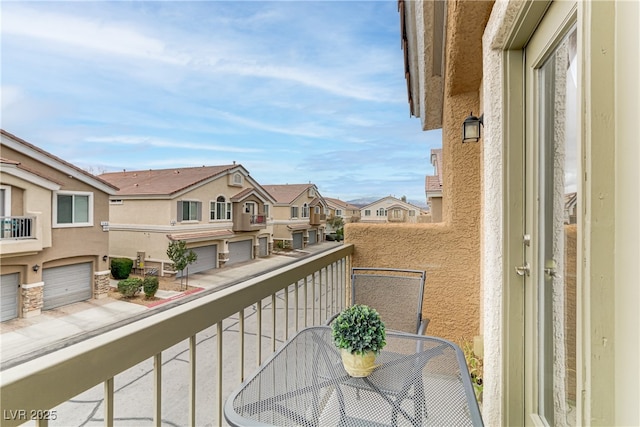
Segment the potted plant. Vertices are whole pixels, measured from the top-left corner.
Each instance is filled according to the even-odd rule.
[[[353,377],[367,377],[375,368],[375,358],[386,344],[385,326],[376,310],[368,306],[356,304],[343,310],[335,319],[332,324],[332,337],[336,346],[341,350],[341,355],[344,367],[348,374]]]

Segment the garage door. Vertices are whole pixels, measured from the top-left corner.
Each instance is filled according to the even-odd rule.
[[[301,233],[293,233],[292,238],[293,236],[293,249],[302,249],[303,247],[303,234]]]
[[[315,230],[310,230],[308,233],[309,237],[308,242],[308,244],[313,244],[317,243],[317,231]]]
[[[216,268],[217,266],[217,245],[210,245],[191,249],[197,256],[197,260],[193,263],[188,266],[188,274],[192,274]],[[182,277],[181,272],[177,272],[177,277]],[[185,276],[187,272],[187,269],[184,270]]]
[[[258,239],[259,241],[259,256],[264,257],[268,256],[268,237],[262,237]]]
[[[229,248],[229,260],[226,265],[252,260],[252,252],[253,240],[251,239],[237,242],[230,242],[228,246]]]
[[[61,267],[45,268],[43,271],[44,293],[43,298],[43,309],[47,310],[77,302],[88,300],[92,297],[92,263],[81,263]]]
[[[6,321],[18,317],[19,274],[17,273],[0,276],[0,321]]]

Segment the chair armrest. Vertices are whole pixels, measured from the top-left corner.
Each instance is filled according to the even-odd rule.
[[[325,321],[325,325],[328,326],[332,323],[339,314],[340,313],[337,313],[333,315]]]

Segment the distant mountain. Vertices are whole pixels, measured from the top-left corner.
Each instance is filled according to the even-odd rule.
[[[384,197],[370,197],[366,198],[361,198],[348,201],[346,202],[358,207],[361,208],[383,198]],[[427,207],[426,201],[407,200],[407,202],[416,206],[426,209]]]

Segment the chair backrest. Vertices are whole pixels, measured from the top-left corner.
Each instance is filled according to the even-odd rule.
[[[417,334],[422,320],[422,308],[426,271],[385,268],[353,268],[351,276],[351,303],[367,305],[376,309],[380,314],[387,329]]]

